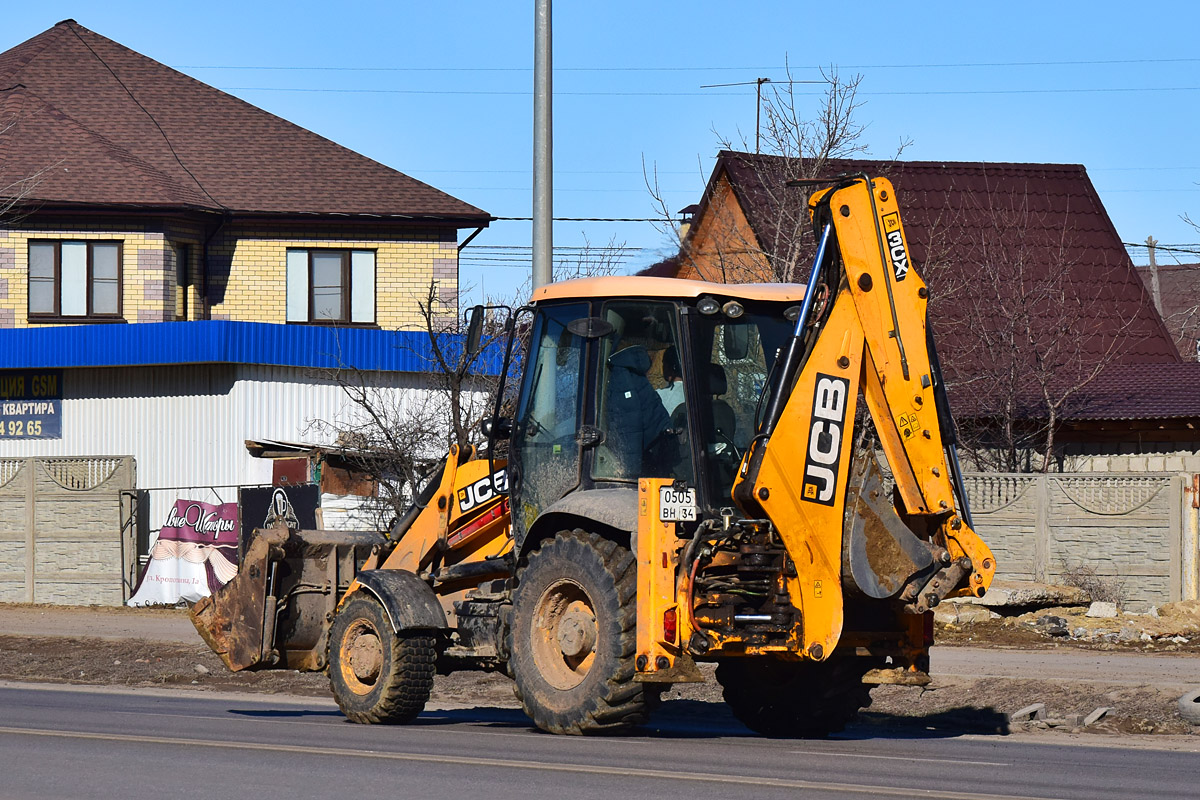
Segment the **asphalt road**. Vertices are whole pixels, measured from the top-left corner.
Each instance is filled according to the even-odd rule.
[[[627,797],[666,798],[993,798],[1196,798],[1200,777],[1197,752],[1050,744],[1002,736],[850,738],[808,742],[760,739],[731,724],[666,715],[642,735],[600,739],[551,736],[532,730],[519,711],[494,709],[430,712],[408,727],[362,726],[348,723],[328,701],[176,692],[118,691],[88,687],[28,687],[0,686],[0,796],[7,798],[125,798],[129,800],[182,796],[211,798],[316,797],[487,798],[491,800],[550,800]]]

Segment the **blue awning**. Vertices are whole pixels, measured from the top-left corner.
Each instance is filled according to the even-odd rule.
[[[424,332],[212,320],[204,321],[126,324],[97,324],[0,329],[0,369],[143,366],[212,363],[257,364],[330,369],[343,368],[374,371],[423,372],[436,370],[428,333]],[[476,374],[498,374],[503,355],[500,346],[488,347],[477,359]],[[445,350],[453,354],[462,347],[462,335],[439,336]]]

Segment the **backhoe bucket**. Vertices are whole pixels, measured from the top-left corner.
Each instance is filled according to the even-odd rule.
[[[344,531],[293,531],[283,527],[255,530],[236,577],[212,595],[191,606],[190,616],[199,633],[230,670],[282,668],[317,672],[325,667],[327,632],[340,598],[368,559],[378,556],[385,541],[381,533]]]

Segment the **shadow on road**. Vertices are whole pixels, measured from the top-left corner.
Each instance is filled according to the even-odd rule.
[[[1007,717],[993,708],[960,707],[922,716],[905,716],[865,711],[857,721],[833,738],[857,740],[874,739],[928,739],[951,738],[963,735],[1005,735],[1010,732]],[[630,734],[635,737],[681,739],[758,737],[736,719],[723,703],[679,699],[665,702],[653,714],[649,723]],[[466,708],[427,711],[405,726],[411,728],[468,725],[497,729],[538,731],[520,709],[478,706]],[[309,717],[341,717],[339,710],[277,709],[231,709],[230,713],[259,719]]]
[[[311,717],[342,717],[342,712],[335,710],[321,710],[297,708],[289,709],[229,709],[228,713],[235,715],[259,719]]]
[[[935,739],[940,738],[950,738],[963,735],[1006,735],[1011,732],[1007,715],[992,708],[959,707],[921,716],[904,716],[881,713],[863,712],[858,719],[841,737],[858,739],[875,738]]]

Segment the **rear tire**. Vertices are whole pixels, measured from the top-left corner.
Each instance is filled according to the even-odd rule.
[[[646,694],[642,684],[634,682],[636,642],[636,565],[630,550],[597,535],[579,530],[559,533],[529,556],[527,566],[521,571],[514,601],[509,661],[517,696],[527,714],[542,730],[563,734],[619,733],[646,721]]]
[[[436,638],[428,634],[394,634],[387,612],[374,598],[360,594],[348,602],[336,616],[330,631],[329,675],[332,692],[339,707],[348,719],[357,723],[403,723],[412,721],[424,708],[433,686],[436,656]]]
[[[832,659],[826,662],[789,662],[771,658],[750,656],[720,661],[715,676],[724,689],[724,697],[734,715],[750,729],[765,736],[777,738],[820,738],[841,730],[864,708],[871,704],[870,687],[860,680],[869,667],[851,659]]]

